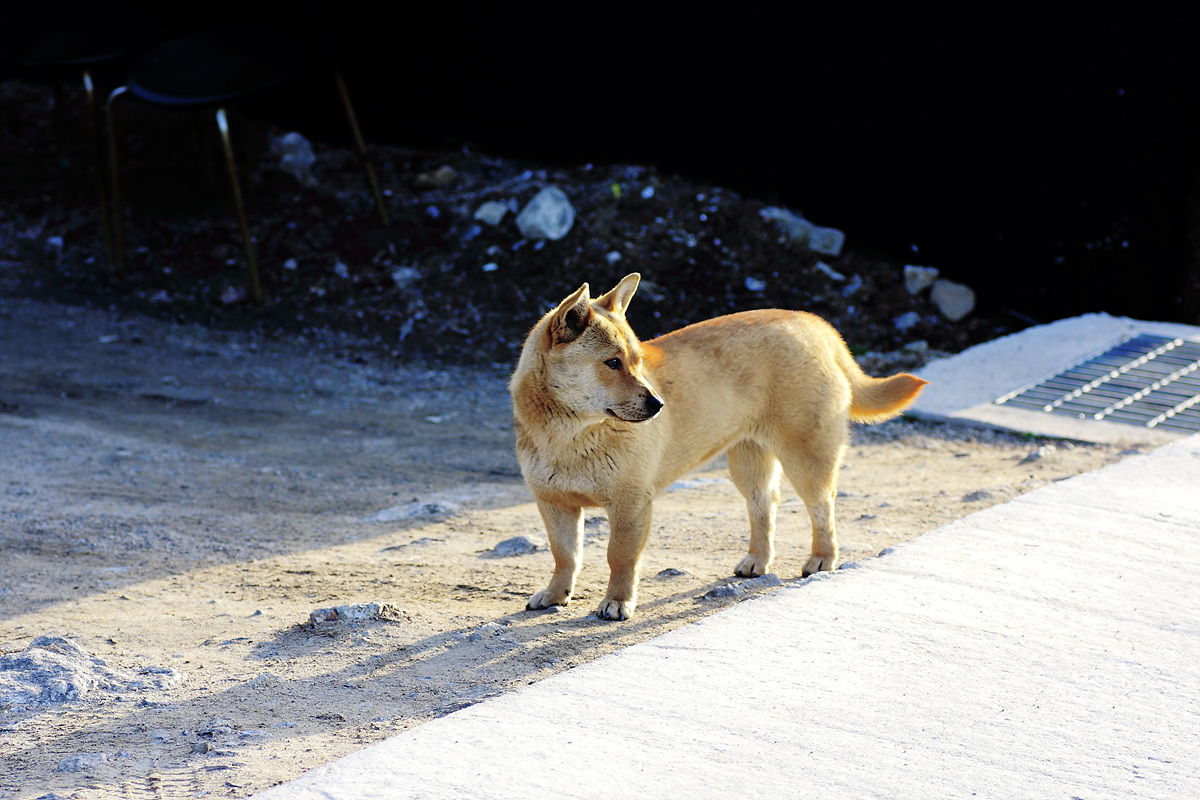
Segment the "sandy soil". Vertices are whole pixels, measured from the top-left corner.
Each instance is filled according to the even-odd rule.
[[[25,300],[0,300],[0,656],[14,664],[38,636],[67,637],[90,657],[64,685],[69,699],[26,697],[11,689],[0,698],[0,798],[245,796],[387,736],[687,623],[744,598],[697,600],[729,582],[747,536],[743,504],[720,464],[699,472],[659,499],[635,619],[609,624],[588,615],[604,590],[606,525],[599,512],[587,522],[586,562],[576,603],[558,611],[524,612],[525,599],[549,577],[551,562],[538,516],[516,466],[504,375],[496,371],[402,367],[354,356],[339,341],[281,341]],[[860,559],[981,508],[1115,460],[1129,451],[900,421],[856,430],[840,484],[839,535],[845,560]],[[777,575],[796,580],[807,553],[807,516],[790,490],[781,510]],[[322,607],[390,603],[376,618],[312,623],[309,614]],[[539,553],[489,558],[494,545],[519,535],[538,543]]]

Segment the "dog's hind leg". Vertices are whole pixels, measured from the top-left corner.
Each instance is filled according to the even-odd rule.
[[[547,530],[550,546],[555,562],[555,569],[550,582],[546,588],[534,594],[527,603],[527,610],[536,610],[569,603],[579,570],[583,536],[582,517],[582,507],[565,507],[539,498],[537,504]]]
[[[608,561],[610,569],[610,579],[606,596],[595,612],[597,617],[608,620],[627,620],[636,608],[638,572],[641,556],[648,539],[651,516],[652,497],[647,497],[633,505],[612,506],[607,509],[610,529],[610,537],[608,547]]]
[[[827,441],[823,442],[808,442],[781,455],[784,472],[806,505],[812,524],[812,542],[810,556],[802,571],[803,576],[834,568],[838,555],[838,547],[836,539],[834,510],[837,478],[845,446],[842,442]]]
[[[780,498],[779,483],[781,471],[779,461],[768,451],[756,443],[744,441],[731,447],[727,452],[730,475],[735,485],[746,500],[750,526],[748,555],[739,562],[734,571],[739,577],[757,577],[767,573],[774,558],[773,542],[776,514]]]

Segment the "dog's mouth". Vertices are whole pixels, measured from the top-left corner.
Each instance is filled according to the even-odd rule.
[[[657,415],[657,410],[652,414],[630,418],[619,414],[611,408],[606,408],[604,411],[606,415],[618,420],[632,423],[636,423],[648,421]]]

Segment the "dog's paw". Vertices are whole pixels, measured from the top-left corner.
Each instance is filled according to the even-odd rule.
[[[553,606],[567,605],[570,600],[570,594],[548,588],[540,591],[531,596],[526,606],[526,610],[539,610],[549,608]]]
[[[802,576],[807,577],[819,571],[829,571],[834,569],[837,556],[824,556],[812,555],[806,563],[802,571]]]
[[[735,568],[734,572],[736,576],[749,578],[754,577],[758,577],[767,574],[769,570],[771,559],[752,555],[746,555]]]
[[[595,611],[595,615],[601,620],[621,621],[629,619],[633,612],[635,607],[634,603],[612,599],[605,599]]]

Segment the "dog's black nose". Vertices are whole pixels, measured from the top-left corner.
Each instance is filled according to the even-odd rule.
[[[664,405],[663,401],[654,395],[651,394],[646,397],[645,403],[645,407],[648,413],[652,416],[658,413]]]

